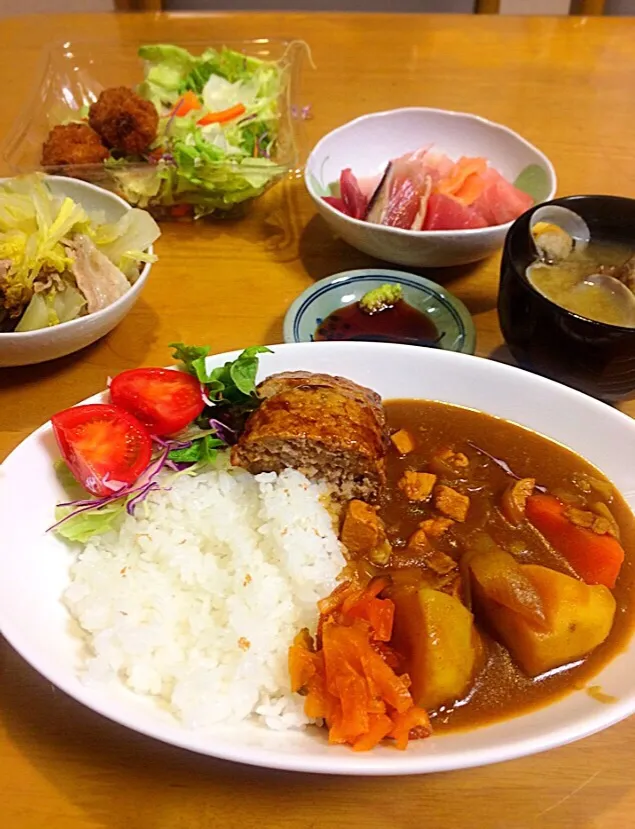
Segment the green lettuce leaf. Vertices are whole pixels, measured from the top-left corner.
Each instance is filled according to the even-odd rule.
[[[173,450],[168,454],[168,458],[175,462],[181,462],[196,463],[201,465],[205,465],[215,462],[217,455],[217,449],[222,448],[227,448],[226,444],[221,440],[209,434],[193,441],[191,446],[186,448]]]
[[[183,367],[188,373],[194,375],[202,383],[206,383],[208,379],[208,374],[205,365],[205,359],[208,355],[210,351],[210,346],[188,346],[183,343],[170,343],[169,347],[173,349],[172,357],[176,361],[183,363]]]
[[[85,543],[94,535],[103,534],[112,528],[116,520],[125,513],[126,499],[122,498],[102,507],[85,511],[74,516],[55,528],[55,532],[62,537],[70,541]],[[56,507],[55,512],[56,522],[60,520],[73,511],[74,507]]]
[[[186,50],[174,45],[164,44],[153,44],[139,47],[138,56],[146,62],[145,78],[137,90],[140,95],[153,103],[159,112],[175,103],[178,98],[185,79],[197,64],[197,59]]]
[[[188,346],[182,343],[173,343],[169,346],[174,349],[173,355],[174,359],[183,363],[185,370],[197,377],[198,380],[206,386],[208,396],[216,403],[242,403],[254,398],[256,377],[258,368],[258,354],[270,352],[269,348],[262,346],[253,346],[246,349],[235,359],[215,368],[208,372],[205,365],[205,359],[210,351],[209,347]]]

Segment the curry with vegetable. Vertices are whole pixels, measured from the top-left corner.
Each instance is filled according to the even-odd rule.
[[[390,442],[385,458],[386,485],[375,505],[355,498],[344,505],[340,536],[350,558],[346,580],[320,606],[320,623],[315,642],[303,632],[289,652],[292,685],[306,696],[305,711],[326,721],[330,741],[365,749],[390,736],[399,747],[435,731],[475,726],[516,715],[549,703],[569,691],[588,687],[590,678],[625,644],[632,628],[633,563],[630,555],[635,548],[635,519],[622,497],[597,469],[566,448],[517,425],[475,411],[432,401],[394,400],[383,403]]]

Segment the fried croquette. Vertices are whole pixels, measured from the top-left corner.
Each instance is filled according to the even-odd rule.
[[[52,129],[43,145],[41,162],[43,166],[78,165],[102,163],[109,155],[109,151],[102,143],[100,137],[87,123],[71,123],[56,126]]]
[[[158,122],[158,114],[153,104],[143,99],[132,90],[126,87],[117,87],[103,91],[96,102],[90,106],[89,123],[109,148],[131,155],[139,154],[146,150],[156,137]]]

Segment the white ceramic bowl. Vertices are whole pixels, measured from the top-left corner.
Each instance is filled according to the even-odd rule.
[[[552,164],[544,154],[511,129],[472,114],[422,107],[414,107],[375,113],[358,118],[336,129],[321,139],[310,154],[305,171],[305,184],[319,212],[334,232],[354,247],[383,260],[413,267],[437,267],[463,264],[479,260],[501,248],[511,223],[480,229],[449,231],[413,231],[381,226],[348,217],[325,202],[322,197],[329,194],[329,185],[338,181],[342,169],[350,167],[358,177],[372,176],[381,173],[389,160],[430,144],[457,160],[461,156],[484,156],[505,178],[513,182],[521,172],[531,165],[536,165],[535,201],[552,199],[556,191],[556,175]]]
[[[0,367],[28,365],[51,360],[75,352],[99,339],[112,330],[129,312],[141,293],[150,273],[151,263],[146,263],[135,284],[118,300],[101,311],[51,327],[20,333],[0,333]],[[47,183],[54,194],[68,196],[81,205],[90,213],[101,212],[108,223],[116,221],[132,207],[117,195],[87,182],[62,176],[46,176]]]
[[[200,753],[251,764],[307,772],[378,775],[436,772],[497,762],[553,748],[599,731],[635,712],[635,641],[617,655],[592,681],[617,700],[606,705],[581,689],[542,709],[481,728],[437,736],[411,744],[405,753],[386,745],[364,754],[328,744],[323,734],[313,732],[271,732],[250,722],[213,731],[187,730],[149,698],[136,696],[119,685],[103,687],[83,683],[77,672],[83,643],[73,634],[60,596],[68,582],[70,565],[74,557],[64,543],[44,530],[53,522],[54,504],[65,497],[52,467],[57,451],[50,424],[44,425],[19,446],[0,467],[0,631],[34,668],[81,703],[139,732]],[[272,346],[273,353],[261,356],[259,380],[274,372],[297,369],[340,374],[372,387],[386,398],[429,398],[474,408],[520,423],[566,445],[584,455],[614,481],[632,507],[635,503],[635,465],[627,461],[635,455],[635,422],[619,412],[562,385],[503,364],[453,352],[392,344],[319,342]],[[238,352],[209,358],[210,368],[236,356]]]

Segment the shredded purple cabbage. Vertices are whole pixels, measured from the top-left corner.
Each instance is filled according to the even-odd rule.
[[[206,392],[206,388],[204,384],[201,383],[200,387],[201,391],[201,395],[202,399],[206,406],[211,407],[215,405],[213,401],[209,398]]]
[[[239,126],[249,122],[250,121],[258,117],[258,113],[254,113],[252,114],[247,116],[241,119],[237,122],[237,126]]]
[[[189,448],[192,444],[192,440],[186,440],[184,441],[171,438],[166,440],[153,434],[152,436],[152,440],[163,449],[168,449],[168,452],[178,449],[184,449]]]
[[[237,439],[237,432],[226,424],[214,418],[209,418],[209,424],[210,428],[215,430],[217,437],[229,445],[233,445]]]
[[[269,159],[270,155],[267,150],[264,146],[264,141],[269,138],[269,133],[265,132],[258,138],[257,142],[258,154],[263,157]]]
[[[73,507],[72,511],[47,529],[52,530],[79,514],[91,510],[100,508],[122,498],[130,499],[125,506],[128,514],[133,515],[135,507],[152,491],[163,489],[156,480],[158,475],[166,464],[169,453],[173,447],[165,446],[157,457],[150,464],[134,484],[123,485],[110,495],[91,499],[79,499],[74,501],[58,504],[58,507]]]
[[[138,494],[128,500],[126,504],[126,510],[128,514],[132,516],[137,505],[143,501],[151,491],[159,490],[163,488],[156,482],[154,481],[145,485]]]

